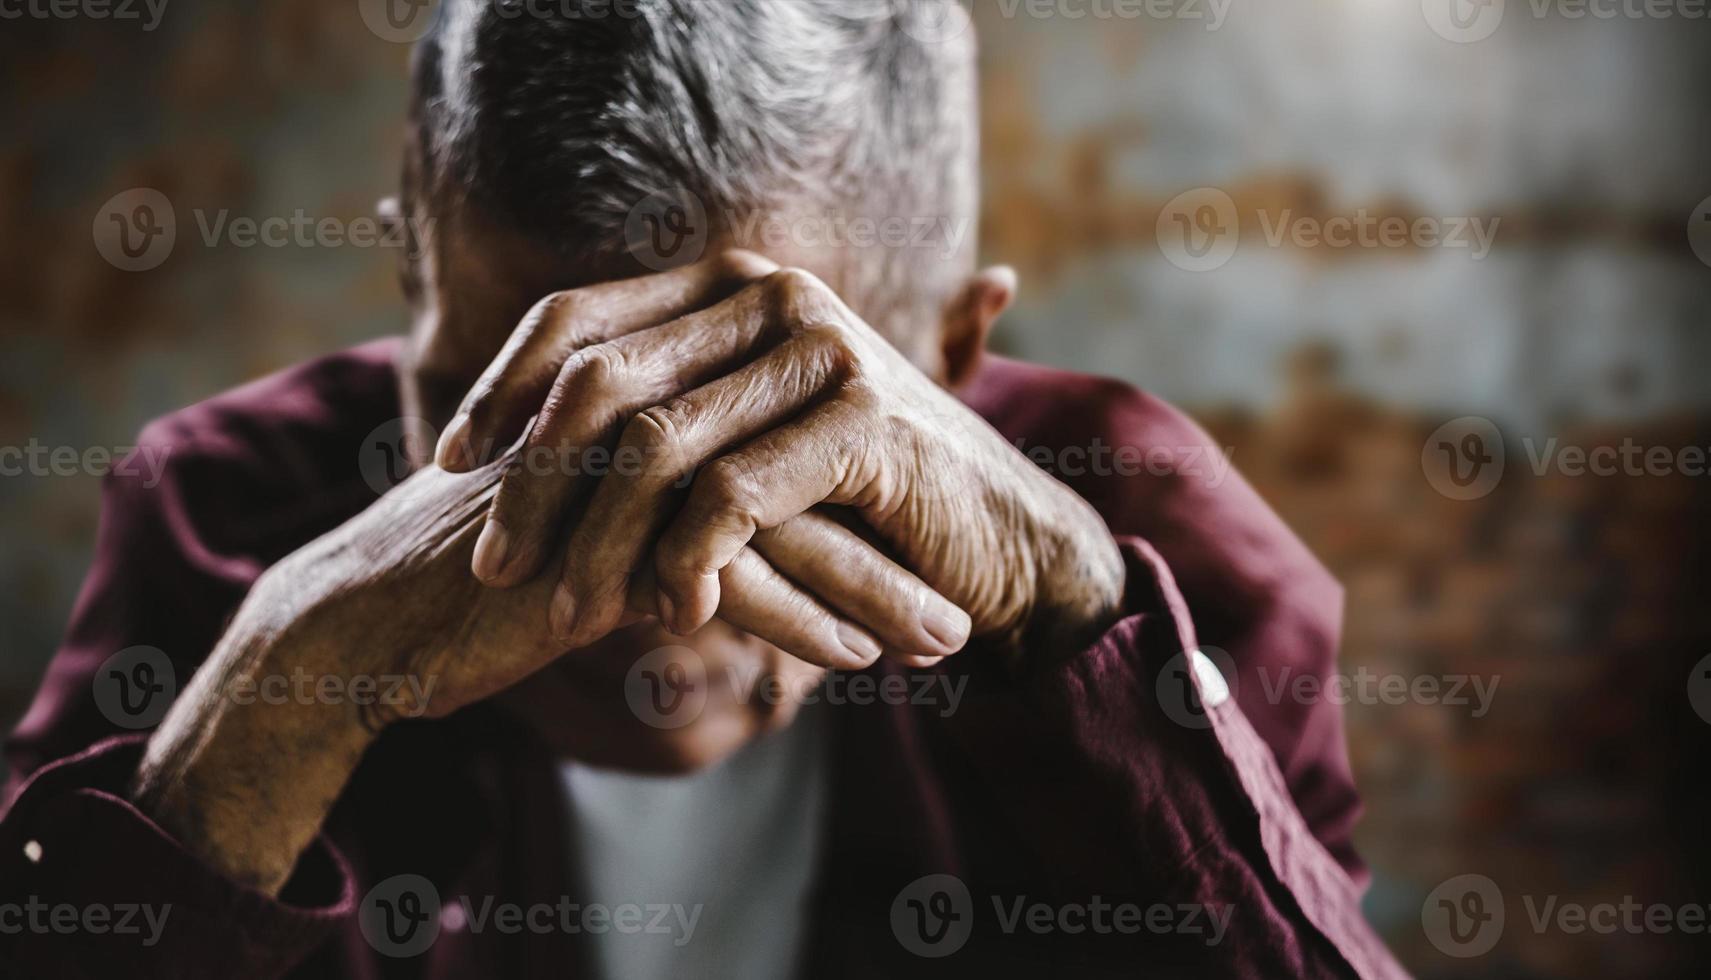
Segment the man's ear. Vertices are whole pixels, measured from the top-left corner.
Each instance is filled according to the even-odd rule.
[[[1018,287],[1017,273],[1009,266],[994,266],[981,271],[972,276],[945,310],[941,345],[946,385],[955,389],[971,378],[986,347],[994,323],[1011,305]]]

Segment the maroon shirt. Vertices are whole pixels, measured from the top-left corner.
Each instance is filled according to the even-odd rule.
[[[1365,875],[1348,841],[1357,809],[1338,707],[1323,699],[1268,701],[1258,670],[1325,676],[1333,670],[1342,590],[1240,478],[1212,479],[1209,438],[1173,408],[1122,384],[989,357],[961,397],[1025,452],[1050,453],[1057,476],[1096,506],[1118,539],[1130,574],[1125,616],[1085,651],[1040,651],[1020,675],[964,656],[935,669],[969,676],[960,710],[876,702],[830,706],[834,768],[805,968],[815,977],[951,973],[1286,977],[1403,975],[1358,910]],[[390,957],[365,940],[358,914],[370,889],[398,874],[422,875],[448,907],[462,897],[528,906],[578,900],[567,811],[553,758],[496,709],[482,704],[443,721],[399,723],[377,739],[281,896],[267,897],[212,874],[124,798],[147,734],[127,733],[103,715],[92,693],[98,667],[118,650],[146,644],[168,653],[180,690],[261,571],[375,500],[359,469],[360,446],[399,412],[394,340],[306,363],[149,424],[139,443],[169,453],[164,480],[150,489],[142,476],[109,475],[94,564],[35,702],[4,749],[10,773],[0,834],[0,965],[33,977],[571,977],[588,974],[588,951],[568,929],[508,934],[442,916],[429,948],[413,957]],[[6,928],[5,908],[106,905],[171,905],[159,934]],[[1200,645],[1228,651],[1234,697],[1201,711],[1181,654]],[[1076,930],[1078,911],[1039,931],[1009,917],[1016,904],[1105,911],[1106,931]],[[914,884],[935,874],[953,875],[967,893]],[[1228,916],[1216,943],[1207,915]],[[1183,472],[1158,471],[1167,452]]]

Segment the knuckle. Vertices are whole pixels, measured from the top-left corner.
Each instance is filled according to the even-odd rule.
[[[524,320],[531,339],[557,348],[575,350],[599,340],[602,334],[603,302],[594,290],[583,289],[551,293],[536,303]]]
[[[885,401],[871,379],[857,370],[846,381],[841,392],[841,400],[843,405],[860,417],[873,417],[883,413]]]
[[[471,425],[479,429],[489,422],[495,413],[495,406],[498,390],[498,378],[483,377],[466,395],[459,407],[458,413],[468,416]]]
[[[563,373],[563,382],[558,389],[562,392],[573,387],[581,389],[580,394],[596,397],[616,391],[628,369],[626,358],[620,350],[609,344],[599,344],[576,352],[566,363]]]
[[[822,280],[807,270],[797,267],[786,267],[771,273],[766,280],[767,286],[776,300],[786,304],[794,304],[825,295],[829,290]]]
[[[577,291],[559,291],[545,295],[533,305],[523,319],[523,328],[527,333],[534,334],[544,329],[549,330],[575,320],[580,316],[583,299]]]
[[[744,284],[765,278],[778,269],[777,264],[752,251],[741,249],[728,249],[714,258],[714,275],[719,281],[732,284]]]
[[[529,444],[555,444],[567,428],[580,428],[575,420],[609,413],[622,392],[623,378],[627,370],[624,356],[608,345],[597,345],[577,352],[567,360],[543,405],[529,439]]]
[[[805,323],[798,328],[798,333],[806,343],[830,353],[851,357],[855,352],[854,338],[846,325],[834,320],[816,319]]]
[[[746,465],[736,458],[727,456],[716,460],[703,469],[695,482],[695,491],[708,511],[715,513],[746,514],[752,511],[755,491],[752,477]]]
[[[799,327],[798,335],[806,349],[823,362],[833,376],[848,379],[860,373],[860,354],[856,338],[847,326],[837,320],[813,320]]]
[[[688,419],[681,405],[674,402],[648,408],[634,416],[625,426],[619,444],[631,453],[639,456],[643,472],[659,480],[670,480],[681,468]]]

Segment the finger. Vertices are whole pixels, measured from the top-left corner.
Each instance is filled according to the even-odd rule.
[[[797,421],[771,431],[700,469],[681,511],[669,523],[655,548],[654,563],[661,589],[677,609],[680,625],[708,616],[720,603],[718,574],[758,531],[776,526],[821,502],[846,503],[874,480],[865,463],[870,433],[853,406],[839,398],[814,408]]]
[[[728,597],[718,616],[728,624],[758,637],[812,664],[857,669],[871,663],[872,649],[862,637],[872,635],[851,621],[849,630],[839,630],[845,622],[775,570],[759,552],[747,548],[722,574],[722,593]],[[626,626],[647,617],[658,617],[658,588],[651,569],[645,565],[631,577],[628,611],[619,626]],[[943,660],[945,656],[914,654],[886,649],[883,654],[908,667],[929,668]],[[833,620],[805,622],[804,615],[817,616],[823,613]],[[786,522],[787,528],[801,518]]]
[[[728,568],[720,579],[721,591],[727,598],[719,611],[719,617],[729,624],[743,628],[743,624],[767,631],[773,636],[768,641],[782,640],[789,641],[789,636],[780,635],[779,629],[767,624],[797,614],[783,604],[802,600],[787,585],[795,585],[797,592],[809,592],[796,583],[786,580],[781,584],[768,575],[746,575],[746,560],[739,555],[735,564],[742,567],[733,574]],[[659,590],[652,566],[645,562],[630,579],[630,606],[619,623],[619,629],[651,616],[659,620]],[[754,552],[763,564],[773,564],[761,550],[764,546],[775,554],[783,554],[779,547],[789,547],[803,558],[785,557],[785,561],[803,561],[814,551],[813,542],[821,536],[820,528],[809,525],[801,533],[802,546],[782,546],[762,535]],[[908,653],[885,644],[885,655],[908,667],[930,667],[947,657],[949,653]],[[967,623],[968,615],[921,583],[929,598],[921,607],[930,607],[935,601],[943,603],[949,618]],[[883,611],[854,614],[845,611],[845,617],[856,624],[867,624],[863,616],[871,616],[876,621],[884,621]],[[790,529],[806,518],[821,517],[810,510],[807,514],[792,518],[779,527]],[[832,590],[843,587],[826,577],[826,588]],[[820,518],[837,529],[843,527],[829,518]],[[830,611],[837,612],[839,606],[821,601]],[[737,606],[732,608],[730,597],[737,597]],[[962,626],[963,635],[967,635],[968,627]],[[771,609],[760,609],[769,604]],[[849,576],[853,579],[865,576]],[[909,576],[906,570],[901,575]]]
[[[607,479],[647,468],[649,458],[630,446],[601,457],[589,450],[610,448],[625,421],[641,410],[728,372],[735,365],[749,359],[768,341],[773,306],[765,290],[757,287],[674,321],[577,351],[566,360],[533,426],[502,481],[471,565],[477,577],[489,585],[508,586],[532,578],[556,532],[582,475],[604,475]],[[584,556],[593,556],[601,542],[589,538],[575,544]]]
[[[752,549],[744,549],[722,572],[724,603],[719,610],[720,618],[735,628],[758,637],[811,664],[833,669],[860,670],[872,664],[882,653],[881,643],[865,629],[839,616],[782,576]]]
[[[758,360],[660,406],[647,409],[627,423],[616,454],[648,461],[644,467],[613,472],[603,479],[569,543],[563,574],[592,630],[603,630],[613,604],[595,605],[593,597],[624,595],[624,579],[643,563],[656,535],[669,517],[695,469],[719,453],[785,423],[826,390],[841,383],[851,369],[852,355],[836,329],[810,329],[794,336]],[[671,601],[678,592],[668,582],[661,599],[664,622],[673,627],[683,621]],[[696,626],[678,631],[686,634],[712,617],[712,608],[694,612]]]
[[[517,439],[528,419],[535,415],[563,364],[575,351],[665,323],[722,300],[746,285],[779,269],[777,264],[753,253],[733,251],[697,264],[654,275],[554,293],[540,300],[525,316],[464,399],[438,444],[435,460],[447,471],[463,471],[486,463]]]
[[[855,532],[816,510],[811,510],[756,534],[751,545],[775,570],[838,612],[873,633],[890,653],[912,654],[914,659],[938,659],[957,652],[966,644],[972,625],[967,614]],[[693,632],[699,624],[680,631],[667,622],[676,632]]]

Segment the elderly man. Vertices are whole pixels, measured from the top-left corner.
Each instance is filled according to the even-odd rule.
[[[1400,973],[1357,909],[1363,874],[1347,839],[1356,805],[1334,704],[1267,701],[1257,670],[1329,673],[1341,607],[1337,585],[1238,478],[1222,479],[1206,436],[1170,408],[1122,384],[1009,362],[982,352],[1016,285],[1007,269],[976,271],[960,237],[976,207],[972,40],[949,0],[645,0],[537,5],[451,2],[417,52],[402,201],[388,210],[413,241],[403,281],[414,323],[409,338],[331,355],[155,421],[140,441],[171,460],[160,486],[110,477],[95,564],[37,700],[6,747],[12,778],[0,849],[0,960],[30,976],[417,977],[1009,975],[1062,967],[1087,975],[1388,976]],[[830,214],[900,220],[925,232],[879,242],[791,232]],[[377,496],[359,463],[392,443],[418,447],[414,476]],[[172,689],[177,695],[153,732],[123,716]],[[403,418],[443,431],[436,444],[397,438]],[[1113,448],[1105,466],[1053,465]],[[1200,643],[1228,651],[1222,677]]]

